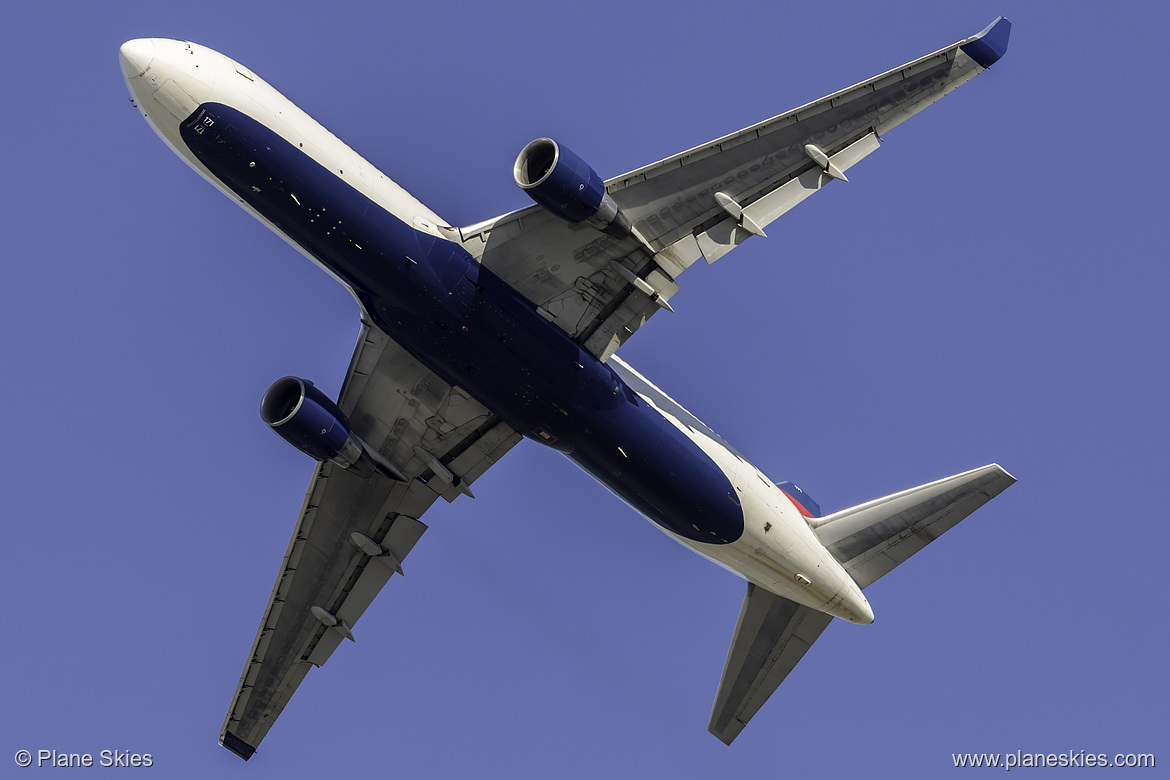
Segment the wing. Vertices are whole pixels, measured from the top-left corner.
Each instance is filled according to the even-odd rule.
[[[329,462],[317,465],[271,596],[221,732],[220,744],[248,760],[311,667],[323,665],[344,638],[353,639],[351,628],[406,557],[427,527],[418,519],[439,496],[452,501],[522,437],[461,391],[442,381],[376,328],[364,322],[338,405],[350,420],[354,432],[407,478],[402,481],[377,473],[367,479]]]
[[[539,311],[603,361],[656,311],[668,307],[680,274],[701,256],[710,264],[753,235],[763,236],[766,225],[834,180],[847,180],[844,172],[878,147],[883,135],[997,61],[1006,50],[1011,23],[1001,17],[978,35],[782,115],[605,182],[606,190],[635,229],[635,234],[619,240],[583,224],[569,223],[536,206],[458,230],[463,243],[489,268],[539,307]]]
[[[749,583],[730,648],[709,724],[709,731],[726,744],[730,744],[788,675],[832,620],[831,616],[798,604]]]

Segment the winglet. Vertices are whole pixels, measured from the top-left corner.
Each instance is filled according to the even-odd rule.
[[[246,761],[250,759],[257,749],[229,731],[225,731],[220,741],[220,744]]]
[[[979,34],[969,39],[961,45],[960,49],[973,59],[983,68],[988,68],[1000,59],[1007,50],[1011,27],[1011,23],[1005,18],[1001,16]]]

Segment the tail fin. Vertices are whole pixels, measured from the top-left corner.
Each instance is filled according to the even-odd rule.
[[[808,518],[820,518],[822,514],[819,504],[800,488],[790,481],[783,481],[775,484],[783,492],[784,492],[802,514]]]
[[[844,567],[862,589],[867,587],[903,562],[1017,480],[996,463],[986,466],[868,502],[809,522],[819,540]]]

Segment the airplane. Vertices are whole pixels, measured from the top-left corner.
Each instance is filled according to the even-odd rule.
[[[1006,51],[1011,24],[1001,16],[979,34],[784,114],[606,181],[562,142],[541,137],[524,146],[514,164],[514,179],[536,204],[474,225],[454,226],[422,204],[248,68],[223,54],[191,42],[157,38],[130,40],[120,47],[120,64],[133,101],[156,134],[192,169],[348,289],[360,306],[361,330],[337,401],[303,378],[278,379],[261,398],[260,416],[278,435],[317,461],[305,500],[219,737],[221,745],[248,761],[310,669],[325,664],[410,552],[428,527],[419,520],[436,499],[474,498],[470,485],[523,438],[561,452],[670,537],[746,580],[746,591],[707,729],[729,746],[834,618],[865,625],[875,618],[863,590],[1016,481],[995,463],[826,515],[814,500],[792,482],[774,482],[615,352],[658,311],[669,311],[682,274],[700,258],[710,265],[833,181],[878,148],[889,131],[999,60]]]

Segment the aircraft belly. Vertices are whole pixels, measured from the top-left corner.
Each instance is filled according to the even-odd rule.
[[[181,125],[180,135],[198,161],[281,234],[346,283],[380,328],[446,381],[464,389],[523,435],[563,452],[643,515],[680,537],[709,544],[728,544],[743,534],[743,513],[727,474],[693,438],[639,398],[612,368],[598,361],[458,245],[419,231],[391,214],[262,123],[227,105],[205,102]]]
[[[630,378],[649,407],[697,446],[710,462],[718,465],[731,481],[733,497],[743,519],[743,532],[730,544],[713,546],[695,535],[676,535],[676,539],[700,554],[770,592],[805,606],[855,622],[871,622],[872,614],[860,590],[840,564],[820,544],[808,523],[785,493],[754,466],[732,450],[711,430],[630,367],[621,363],[622,375]]]
[[[647,518],[688,543],[723,546],[736,541],[743,535],[744,516],[732,484],[718,464],[690,439],[661,417],[653,408],[643,404],[627,404],[616,410],[593,415],[593,427],[568,457]]]

